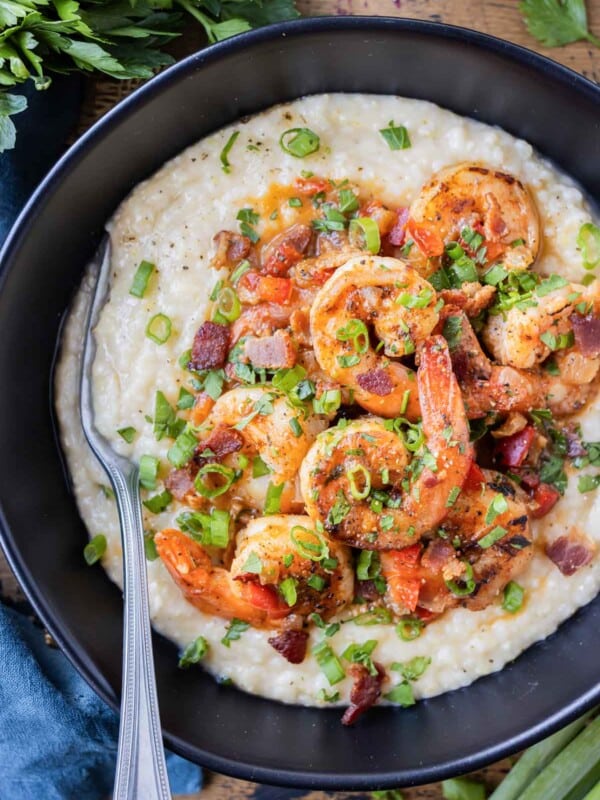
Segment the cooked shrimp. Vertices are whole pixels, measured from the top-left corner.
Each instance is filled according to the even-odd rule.
[[[508,414],[515,412],[525,413],[535,408],[547,408],[559,416],[574,413],[582,408],[594,391],[593,379],[597,372],[598,359],[581,356],[578,360],[572,351],[570,363],[559,361],[559,376],[550,375],[546,370],[539,368],[529,370],[493,364],[483,351],[468,319],[461,309],[445,306],[441,315],[445,325],[444,330],[451,330],[451,344],[450,349],[453,368],[461,389],[468,418],[472,419],[485,418],[489,413]],[[581,370],[578,374],[575,369],[577,363]]]
[[[239,452],[248,458],[248,465],[240,470],[238,452],[226,457],[223,463],[242,472],[233,483],[226,496],[230,498],[238,497],[253,508],[263,509],[269,481],[277,485],[285,484],[280,500],[280,510],[288,511],[298,504],[296,500],[296,477],[303,458],[319,432],[327,427],[328,421],[325,415],[317,415],[307,409],[298,409],[291,405],[285,396],[265,387],[238,387],[223,394],[216,402],[200,434],[210,438],[211,431],[222,429],[233,429],[242,441]],[[260,456],[270,473],[254,479],[253,458]]]
[[[540,237],[538,213],[533,200],[525,186],[511,175],[475,164],[464,163],[442,169],[426,183],[410,208],[407,232],[417,245],[414,255],[428,258],[441,256],[447,243],[458,240],[463,229],[467,227],[483,235],[487,264],[500,260],[509,269],[525,269],[536,259]]]
[[[402,261],[395,259],[364,255],[351,258],[333,274],[316,295],[310,314],[310,324],[315,355],[320,365],[334,380],[353,389],[355,401],[367,410],[384,417],[393,417],[403,414],[411,420],[420,417],[419,402],[413,371],[402,363],[389,359],[413,353],[417,345],[429,335],[438,322],[437,295],[433,287]],[[370,327],[381,343],[376,349],[372,348]]]
[[[588,287],[578,284],[570,283],[542,296],[533,295],[534,306],[524,308],[514,307],[500,314],[490,315],[483,331],[483,340],[497,361],[505,365],[523,369],[532,368],[546,359],[553,350],[548,343],[562,336],[568,336],[573,329],[569,318],[576,313],[577,306],[584,306],[587,313],[592,313],[596,316],[600,315],[600,286],[592,284]]]
[[[436,614],[459,605],[478,611],[490,604],[510,581],[523,571],[533,555],[533,537],[529,524],[527,496],[504,475],[474,466],[467,481],[435,537],[424,546],[417,544],[403,550],[381,553],[381,569],[387,583],[385,601],[396,614],[413,613],[417,606]]]
[[[239,544],[230,570],[214,564],[202,546],[177,529],[166,529],[155,536],[157,552],[186,599],[201,611],[230,619],[235,617],[258,627],[280,627],[289,615],[304,616],[315,611],[327,617],[351,601],[353,594],[353,573],[347,549],[315,533],[307,516],[282,516],[253,519],[239,535]],[[287,593],[280,588],[285,579],[289,579]],[[289,566],[283,566],[285,556],[291,556]],[[320,560],[312,560],[315,555],[320,555]],[[320,549],[316,554],[311,548]]]
[[[393,549],[410,544],[440,523],[450,509],[449,500],[461,487],[472,461],[468,426],[460,391],[453,373],[446,343],[441,336],[433,336],[423,344],[417,382],[423,415],[422,430],[424,443],[409,446],[420,448],[410,460],[403,438],[385,427],[382,419],[368,418],[355,421],[342,428],[331,429],[320,435],[303,462],[301,470],[301,487],[308,515],[321,522],[330,536],[362,549]]]

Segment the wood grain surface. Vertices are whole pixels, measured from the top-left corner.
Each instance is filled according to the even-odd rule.
[[[438,21],[471,28],[506,39],[538,51],[600,83],[600,50],[584,42],[550,50],[541,47],[528,33],[523,23],[516,0],[297,0],[297,7],[306,16],[318,16],[331,14],[346,15],[381,15]],[[318,791],[302,791],[263,786],[210,773],[206,777],[204,789],[197,795],[180,796],[180,800],[333,800],[365,800],[372,796],[364,793],[330,793]],[[83,130],[134,88],[131,82],[119,83],[103,79],[90,79],[78,133]],[[22,600],[23,596],[0,550],[0,596],[12,600]],[[497,785],[511,765],[507,758],[473,776],[491,788]],[[431,785],[403,791],[403,800],[441,800],[442,794],[440,784]],[[196,29],[181,37],[173,49],[178,57],[192,52],[203,44],[203,37]],[[600,35],[600,0],[587,0],[590,28]]]

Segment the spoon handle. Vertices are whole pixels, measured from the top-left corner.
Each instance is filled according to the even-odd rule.
[[[139,490],[139,472],[137,466],[128,464],[126,468],[111,464],[106,465],[115,494],[121,524],[124,574],[124,626],[121,716],[113,800],[171,800],[163,748],[157,696],[151,635],[144,537]]]

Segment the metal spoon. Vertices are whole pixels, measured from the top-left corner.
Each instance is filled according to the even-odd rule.
[[[81,363],[80,386],[80,412],[83,429],[89,444],[110,479],[115,495],[120,520],[123,551],[124,597],[124,626],[121,712],[116,774],[113,800],[171,800],[166,768],[158,706],[151,636],[144,538],[139,489],[139,471],[137,466],[114,451],[108,442],[95,428],[92,393],[92,369],[96,348],[93,332],[109,291],[110,257],[110,239],[106,236],[89,266],[91,281],[96,283],[91,294]]]

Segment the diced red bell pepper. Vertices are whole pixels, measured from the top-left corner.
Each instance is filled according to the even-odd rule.
[[[292,281],[288,278],[279,277],[268,275],[263,275],[256,271],[251,270],[243,275],[240,281],[240,286],[247,290],[258,301],[262,301],[283,304],[288,304],[290,300],[293,288]]]
[[[331,188],[330,182],[326,179],[315,176],[308,178],[304,178],[300,177],[295,179],[295,188],[301,195],[308,196],[312,196],[320,192],[325,192]]]
[[[535,436],[535,430],[533,426],[527,426],[523,430],[508,437],[498,440],[495,447],[495,452],[496,456],[502,465],[511,468],[521,467],[527,456]]]
[[[274,587],[270,586],[264,586],[254,580],[251,580],[244,583],[242,592],[246,600],[254,606],[276,615],[280,612],[284,615],[289,612],[289,608],[282,598],[278,594]]]
[[[298,249],[288,242],[282,241],[270,254],[263,266],[264,272],[272,276],[282,276],[286,275],[290,268],[303,258],[303,255]]]
[[[406,237],[406,230],[409,214],[409,209],[406,207],[402,207],[396,210],[397,217],[395,222],[388,235],[388,241],[395,246],[401,246],[405,243]]]
[[[483,471],[474,460],[471,465],[463,486],[463,489],[468,490],[473,490],[475,491],[481,488],[481,485],[485,483],[485,476]]]
[[[551,485],[545,483],[541,483],[533,490],[533,498],[538,507],[531,511],[532,518],[540,518],[546,515],[554,506],[560,497],[560,493]]]
[[[428,257],[434,257],[441,256],[444,252],[444,243],[441,237],[436,231],[425,225],[416,223],[413,219],[409,219],[406,228],[407,233],[414,241],[421,252]]]

